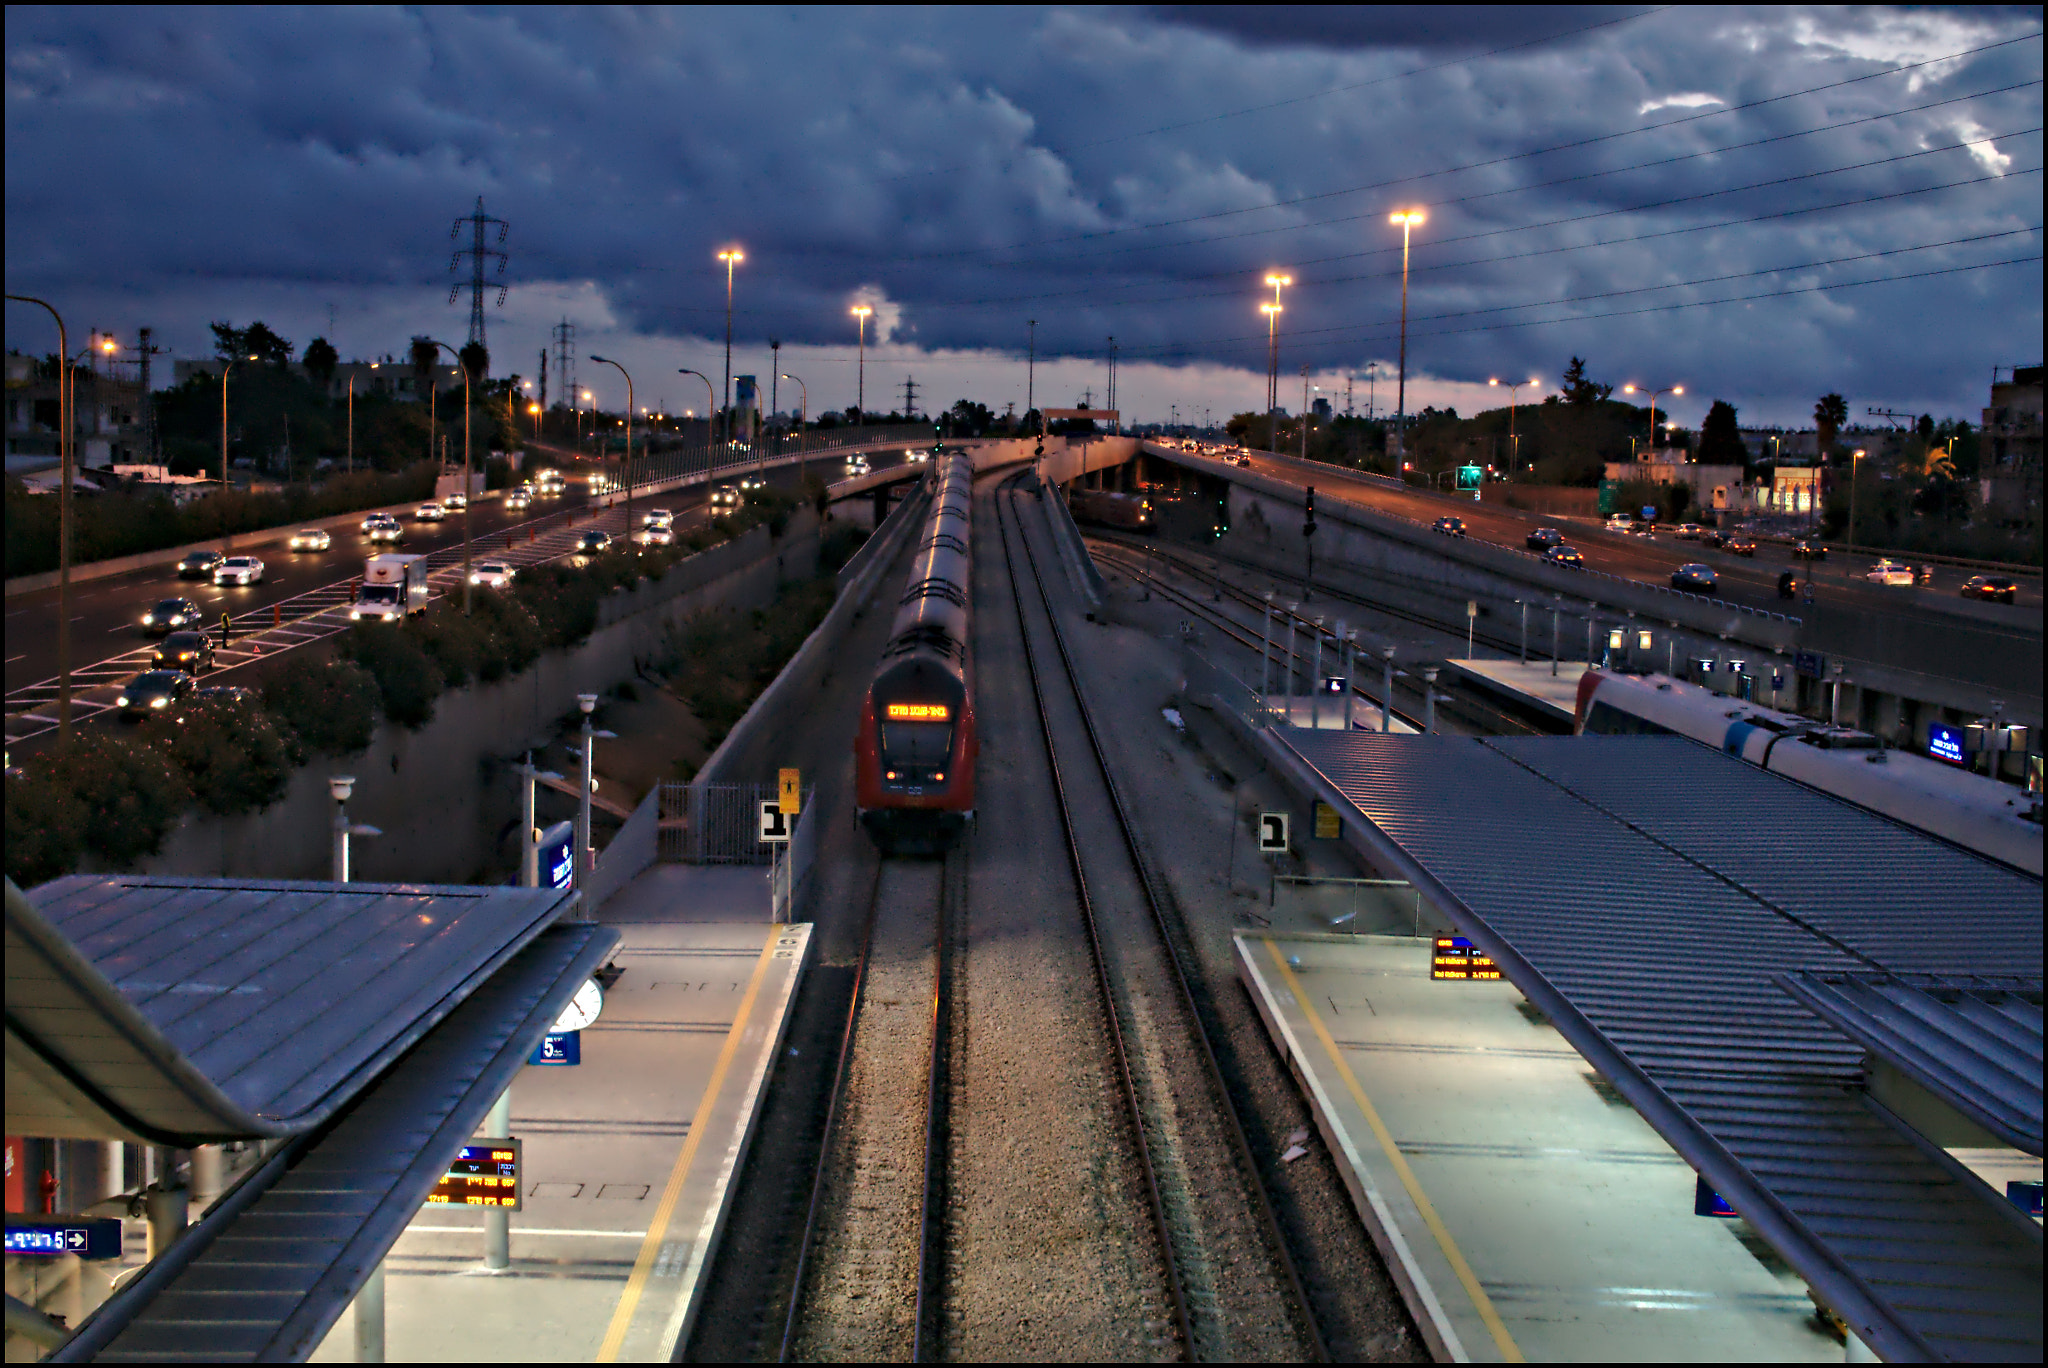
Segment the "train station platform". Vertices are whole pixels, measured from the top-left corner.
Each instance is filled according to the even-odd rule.
[[[1441,1360],[1841,1361],[1844,1346],[1820,1327],[1804,1284],[1740,1219],[1695,1216],[1695,1172],[1506,981],[1432,980],[1430,938],[1239,932],[1234,938],[1240,973],[1272,1037],[1303,1087],[1356,1209],[1392,1270],[1435,1357]]]
[[[1523,662],[1506,660],[1450,659],[1444,664],[1474,687],[1520,706],[1545,719],[1568,726],[1575,722],[1577,685],[1588,667],[1584,662],[1556,662],[1542,661]]]
[[[511,1133],[523,1142],[523,1205],[510,1216],[510,1268],[486,1270],[482,1211],[448,1206],[424,1206],[386,1258],[387,1357],[393,1359],[464,1362],[672,1361],[691,1328],[807,958],[811,927],[768,922],[764,867],[655,865],[607,901],[599,917],[622,935],[601,1016],[580,1034],[580,1065],[525,1067],[511,1088]],[[344,1315],[312,1358],[329,1363],[355,1360],[353,1316]]]
[[[1343,699],[1326,696],[1292,697],[1267,697],[1266,703],[1278,719],[1293,727],[1307,729],[1344,730]],[[1381,711],[1378,705],[1361,698],[1354,701],[1352,712],[1352,729],[1378,731],[1381,727]],[[1392,732],[1396,734],[1418,734],[1418,729],[1396,714],[1392,723]]]

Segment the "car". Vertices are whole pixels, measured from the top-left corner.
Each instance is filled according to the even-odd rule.
[[[1655,540],[1655,525],[1649,522],[1637,521],[1622,530],[1628,535],[1647,540]]]
[[[1562,544],[1563,536],[1559,530],[1551,527],[1538,527],[1530,532],[1525,539],[1525,544],[1530,551],[1547,552],[1550,548]]]
[[[608,533],[601,531],[588,531],[580,537],[574,552],[577,557],[586,559],[605,553],[611,549],[612,539]]]
[[[1756,557],[1757,543],[1751,538],[1732,534],[1721,537],[1717,544],[1719,549],[1726,553],[1751,558]]]
[[[289,539],[288,546],[292,552],[309,551],[325,552],[331,548],[332,541],[331,536],[327,531],[317,528],[304,528],[297,532]]]
[[[192,696],[194,688],[193,677],[180,669],[154,669],[140,674],[123,687],[115,703],[124,718],[136,719],[169,709],[177,703]]]
[[[223,703],[238,705],[252,705],[258,701],[257,691],[247,687],[231,685],[214,685],[196,689],[193,696],[196,702]]]
[[[743,494],[766,489],[766,479],[756,476],[750,476],[741,479],[738,487]]]
[[[195,601],[182,597],[162,599],[141,617],[141,625],[149,635],[164,635],[184,627],[199,627],[202,621],[201,610]]]
[[[1916,579],[1915,571],[1910,565],[1888,559],[1880,559],[1864,576],[1869,582],[1890,586],[1912,586]]]
[[[1235,464],[1240,467],[1248,468],[1252,466],[1252,461],[1251,456],[1247,453],[1240,453],[1235,458]]]
[[[208,579],[224,558],[221,552],[213,550],[201,550],[190,553],[178,563],[177,571],[178,577],[189,579]]]
[[[414,515],[416,520],[437,522],[445,520],[448,511],[444,505],[436,501],[430,501],[418,507]]]
[[[1701,525],[1688,522],[1679,524],[1671,530],[1675,538],[1685,540],[1700,540],[1705,530]]]
[[[516,571],[509,563],[502,561],[482,561],[475,563],[469,577],[469,583],[501,590],[509,587],[516,575]]]
[[[644,527],[634,532],[631,540],[640,545],[672,546],[676,540],[672,527],[665,525]]]
[[[856,454],[847,457],[845,466],[847,475],[853,477],[865,476],[871,472],[871,468],[866,456]]]
[[[713,490],[709,499],[710,514],[715,518],[730,516],[738,512],[741,505],[740,495],[733,485],[721,485]]]
[[[1827,558],[1826,548],[1818,537],[1806,537],[1795,540],[1791,549],[1791,555],[1795,558],[1813,561],[1821,561]]]
[[[1552,564],[1577,568],[1584,568],[1584,560],[1581,554],[1576,548],[1561,542],[1548,547],[1543,554],[1543,559]]]
[[[264,575],[264,562],[253,556],[233,556],[225,559],[213,572],[213,582],[217,585],[233,584],[244,587],[262,582]]]
[[[912,448],[905,451],[906,464],[915,464],[928,463],[931,455],[928,451]]]
[[[458,492],[450,495],[441,502],[447,511],[463,511],[467,509],[469,500],[466,495]]]
[[[155,668],[181,670],[194,675],[211,668],[214,663],[214,647],[211,638],[202,630],[186,629],[172,632],[156,647],[152,655],[152,664]]]
[[[530,507],[532,496],[528,491],[516,489],[507,493],[504,502],[506,508],[511,511],[523,511]]]
[[[403,538],[403,527],[394,518],[373,523],[367,530],[368,539],[374,543],[400,543]]]
[[[1687,564],[1679,567],[1671,576],[1671,586],[1676,589],[1694,593],[1713,594],[1717,592],[1717,576],[1712,568],[1703,564]]]
[[[670,510],[657,508],[650,510],[643,515],[642,522],[644,527],[672,527],[675,514]]]
[[[1461,518],[1455,517],[1444,517],[1436,520],[1433,525],[1433,530],[1439,533],[1463,537],[1467,535],[1467,529]]]
[[[1608,517],[1605,524],[1605,530],[1627,532],[1635,521],[1629,514],[1613,514]]]
[[[2016,580],[2008,576],[1978,575],[1966,581],[1959,591],[1962,597],[1992,601],[1999,601],[2010,604],[2016,602],[2018,585]]]
[[[384,522],[395,521],[394,516],[387,512],[377,511],[366,515],[359,524],[360,530],[367,534],[374,527]]]

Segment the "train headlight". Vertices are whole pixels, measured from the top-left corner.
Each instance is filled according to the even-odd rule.
[[[898,778],[897,772],[889,771],[885,773],[885,778],[892,781]]]
[[[946,775],[942,772],[936,772],[934,775],[934,782],[944,782]]]

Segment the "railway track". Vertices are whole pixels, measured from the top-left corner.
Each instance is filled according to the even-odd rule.
[[[1239,642],[1257,651],[1261,643],[1242,622],[1170,585],[1145,564],[1147,560],[1165,561],[1183,574],[1212,585],[1221,594],[1257,613],[1270,607],[1259,597],[1195,563],[1195,559],[1178,550],[1091,529],[1088,537],[1117,553],[1110,558],[1123,572],[1137,576],[1222,629]],[[1444,695],[1443,688],[1462,688],[1455,679],[1438,681],[1439,701],[1448,700],[1467,721],[1493,734],[1541,734],[1543,729],[1469,691]],[[1455,635],[1454,628],[1423,616],[1324,585],[1316,586],[1326,598]],[[1312,618],[1275,603],[1271,608],[1311,637],[1318,630]],[[1254,564],[1219,555],[1209,559],[1223,561],[1255,573],[1269,573]],[[1360,682],[1353,681],[1352,689],[1376,709],[1381,701]],[[1506,650],[1516,645],[1478,632],[1474,640]],[[1422,731],[1422,720],[1395,707],[1394,716]],[[1276,639],[1270,646],[1284,660],[1287,648]],[[1294,658],[1303,665],[1313,664],[1308,654],[1297,651]]]
[[[1149,866],[1016,505],[1019,496],[1005,488],[996,494],[998,522],[1041,737],[1055,792],[1067,858],[1148,1206],[1181,1351],[1189,1359],[1328,1358],[1327,1349],[1290,1249],[1281,1231],[1194,993],[1161,885]],[[1086,754],[1062,764],[1059,737],[1084,736]],[[1098,837],[1084,844],[1081,829]]]

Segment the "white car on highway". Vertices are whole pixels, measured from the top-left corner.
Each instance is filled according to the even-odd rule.
[[[449,512],[466,510],[469,501],[466,495],[459,492],[450,495],[445,499],[441,501]]]
[[[331,536],[327,531],[317,528],[305,528],[296,533],[289,539],[289,549],[293,551],[328,551],[331,547]]]
[[[672,528],[674,520],[674,512],[668,509],[654,508],[644,514],[642,519],[643,525],[648,528]]]
[[[1911,565],[1882,558],[1867,573],[1866,577],[1870,582],[1891,586],[1912,586],[1915,582],[1915,571]]]
[[[845,471],[847,476],[852,477],[864,476],[870,473],[870,466],[866,455],[854,454],[847,457],[845,461]]]
[[[213,582],[217,585],[231,585],[246,586],[260,583],[264,576],[264,563],[258,558],[251,556],[232,556],[225,559],[213,572]]]
[[[509,588],[517,572],[509,563],[501,561],[482,561],[475,563],[469,578],[469,583],[499,590]]]
[[[431,501],[420,506],[416,511],[415,516],[417,520],[438,522],[444,520],[448,514],[445,506],[439,502]]]

